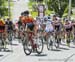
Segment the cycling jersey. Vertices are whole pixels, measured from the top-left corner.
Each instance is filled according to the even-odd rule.
[[[46,24],[46,26],[45,31],[48,32],[53,32],[54,30],[53,26],[51,21],[47,21]]]
[[[21,19],[24,24],[29,23],[33,23],[34,19],[32,17],[28,16],[23,16],[22,19]]]
[[[72,25],[70,23],[66,23],[65,26],[65,28],[67,32],[72,31]]]
[[[2,20],[0,20],[0,32],[4,32],[5,30],[5,22]]]
[[[55,21],[57,22],[54,22],[54,26],[56,31],[60,31],[61,29],[61,25],[59,21]]]
[[[6,21],[7,29],[8,30],[13,30],[12,24],[13,25],[12,21]]]
[[[26,26],[27,23],[27,27],[32,31],[34,27],[33,21],[35,20],[31,17],[29,16],[24,16],[22,17],[21,18],[22,24],[23,22]]]

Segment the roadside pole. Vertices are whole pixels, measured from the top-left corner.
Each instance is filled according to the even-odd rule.
[[[68,16],[68,20],[72,19],[71,18],[71,0],[69,0],[69,7]]]
[[[8,0],[8,16],[10,19],[10,0]]]

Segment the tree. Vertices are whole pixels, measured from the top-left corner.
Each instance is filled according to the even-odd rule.
[[[75,7],[75,0],[72,0],[72,7]]]
[[[61,17],[62,17],[65,12],[68,13],[68,10],[69,0],[47,0],[48,9],[53,11]],[[75,0],[71,0],[72,2],[72,7],[75,7]]]
[[[8,14],[8,8],[6,6],[6,2],[9,0],[0,0],[0,15],[1,17],[9,15]]]
[[[64,12],[67,12],[69,10],[65,11],[66,9],[67,7],[68,9],[68,0],[64,1],[66,0],[48,0],[47,5],[48,3],[48,9],[51,10],[52,10],[61,17],[63,16]]]

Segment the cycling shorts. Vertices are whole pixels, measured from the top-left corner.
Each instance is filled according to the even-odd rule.
[[[13,30],[13,27],[8,27],[7,31],[8,30]]]
[[[34,25],[33,23],[27,23],[27,27],[32,31],[33,31]]]
[[[72,31],[72,27],[68,28],[66,28],[66,32],[68,32]]]
[[[55,29],[56,31],[60,31],[60,25],[55,25]]]

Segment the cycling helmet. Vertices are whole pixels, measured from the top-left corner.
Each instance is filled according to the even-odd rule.
[[[27,10],[25,11],[24,12],[25,17],[26,16],[29,15],[29,11]]]
[[[24,12],[22,12],[21,15],[24,15]]]

